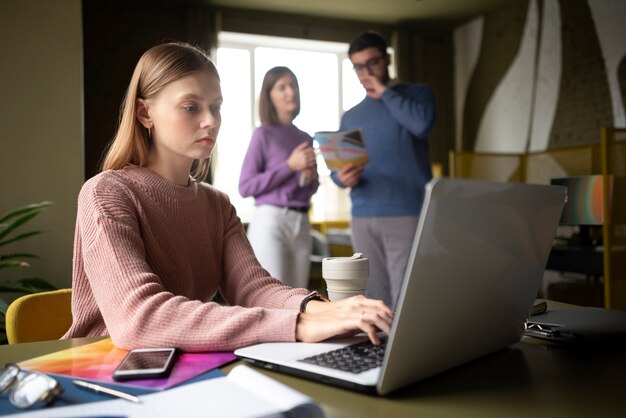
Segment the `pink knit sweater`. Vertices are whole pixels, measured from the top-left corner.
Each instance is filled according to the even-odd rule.
[[[294,341],[298,307],[308,290],[288,288],[270,276],[258,263],[234,209],[227,196],[207,184],[192,182],[186,187],[171,183],[147,168],[130,166],[120,170],[103,172],[86,182],[79,195],[73,262],[72,326],[63,338],[110,335],[115,344],[124,349],[173,346],[186,351],[208,351],[231,350],[254,343],[270,341]],[[218,289],[230,306],[223,306],[211,301]]]

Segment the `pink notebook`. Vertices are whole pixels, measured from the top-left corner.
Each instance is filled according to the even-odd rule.
[[[236,356],[231,352],[181,353],[178,358],[169,377],[157,379],[147,379],[119,382],[112,380],[112,373],[126,355],[128,351],[117,348],[109,338],[104,340],[85,345],[74,347],[18,363],[21,368],[41,372],[76,377],[82,379],[156,389],[166,389],[235,360]]]

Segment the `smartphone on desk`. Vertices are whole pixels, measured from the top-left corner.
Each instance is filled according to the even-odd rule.
[[[175,362],[177,354],[177,348],[155,348],[153,349],[135,349],[129,352],[112,374],[113,379],[119,381],[143,379],[149,379],[167,377],[170,373]]]

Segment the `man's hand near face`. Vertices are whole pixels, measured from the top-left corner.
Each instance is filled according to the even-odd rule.
[[[365,90],[367,95],[372,99],[379,100],[384,92],[388,88],[374,75],[366,74],[360,76],[360,81]]]

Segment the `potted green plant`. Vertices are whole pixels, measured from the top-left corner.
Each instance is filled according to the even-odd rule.
[[[19,241],[41,234],[43,231],[37,230],[33,230],[22,232],[24,226],[43,211],[47,207],[54,203],[47,201],[43,202],[32,204],[12,210],[0,218],[0,250],[4,250],[4,247]],[[23,268],[31,266],[26,260],[40,258],[33,253],[6,253],[2,252],[0,255],[0,292],[7,292],[29,294],[42,291],[55,290],[55,287],[43,279],[35,277],[7,280],[2,277],[2,271],[8,268]],[[8,307],[8,303],[0,296],[0,315],[3,319],[0,323],[0,343],[5,343],[5,318]]]

